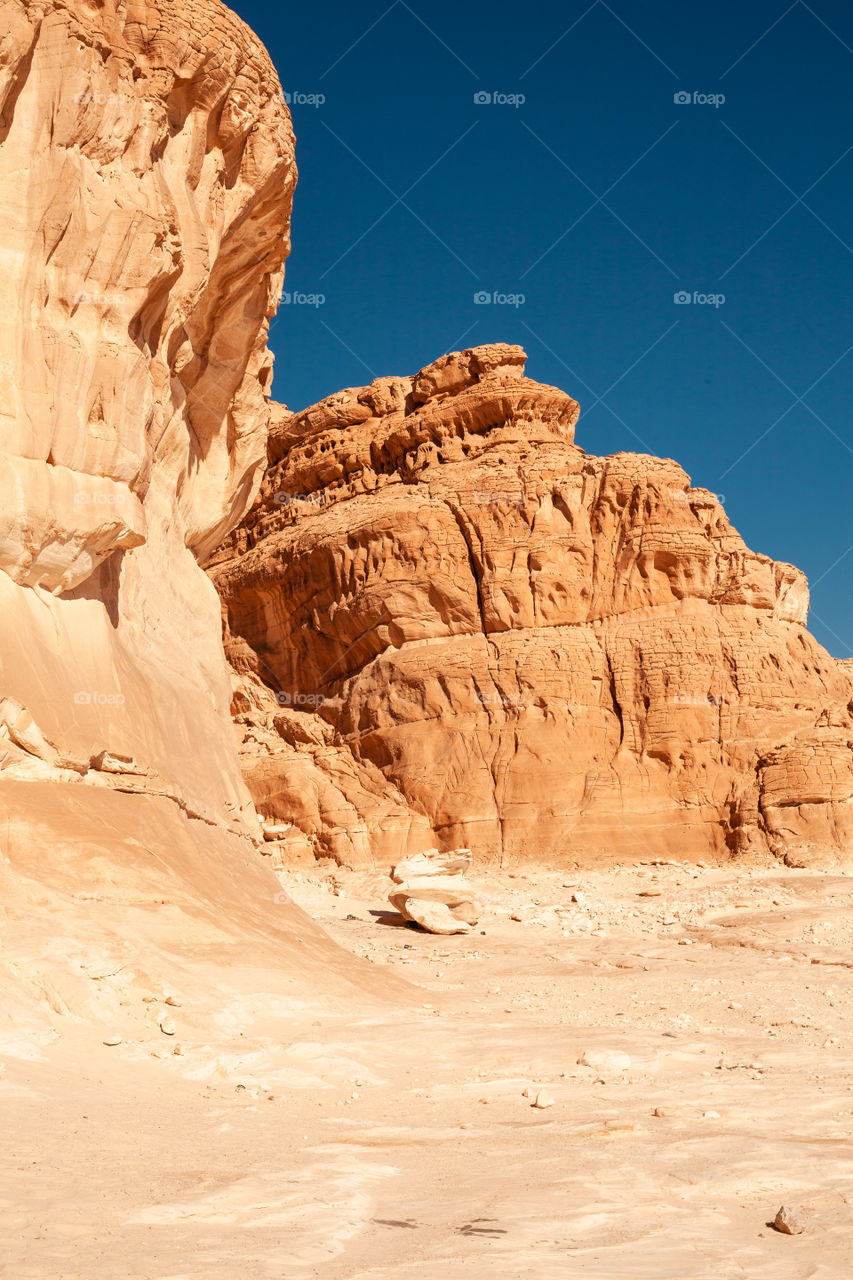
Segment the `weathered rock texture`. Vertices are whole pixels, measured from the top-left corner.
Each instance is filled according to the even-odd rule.
[[[259,826],[239,769],[217,595],[199,563],[241,517],[253,499],[265,465],[272,362],[265,337],[283,280],[295,172],[290,118],[270,60],[250,30],[217,0],[0,1],[0,604],[0,870],[4,915],[0,1010],[19,1031],[34,1002],[55,1025],[117,1012],[83,970],[97,956],[111,973],[146,972],[151,983],[177,971],[205,1006],[222,1011],[241,963],[259,1003],[318,986],[317,971],[344,973],[325,937],[282,899],[276,878],[256,853]]]
[[[417,924],[430,933],[449,934],[464,932],[479,921],[484,909],[473,888],[465,879],[465,872],[471,867],[472,855],[469,850],[459,850],[447,855],[422,853],[406,858],[393,869],[391,875],[396,887],[389,893],[389,901],[406,921]]]
[[[248,786],[273,817],[300,825],[320,852],[350,860],[387,858],[387,846],[370,839],[392,824],[401,855],[430,847],[471,847],[481,859],[576,861],[771,851],[795,861],[853,850],[853,683],[850,666],[831,658],[806,631],[808,592],[803,573],[748,550],[713,494],[695,487],[677,462],[636,455],[591,458],[573,443],[579,407],[566,393],[526,379],[521,348],[494,345],[445,357],[413,378],[388,378],[333,396],[300,414],[276,413],[270,437],[269,465],[260,498],[210,566],[224,603]],[[325,830],[322,805],[292,780],[311,775],[314,795],[330,787],[360,814],[364,840],[343,850]]]
[[[250,30],[217,0],[150,3],[0,0],[0,265],[4,304],[0,310],[0,696],[11,700],[1,712],[0,776],[69,776],[85,783],[166,793],[190,811],[242,830],[253,820],[227,721],[230,692],[221,646],[217,597],[198,563],[241,517],[253,499],[265,462],[272,360],[266,342],[268,320],[280,297],[295,173],[290,117],[269,58]],[[100,767],[105,758],[124,762],[121,772]]]

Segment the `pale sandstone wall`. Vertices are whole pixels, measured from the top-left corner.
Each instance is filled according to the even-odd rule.
[[[291,123],[271,60],[248,28],[217,0],[150,3],[0,0],[0,642],[0,768],[7,777],[71,777],[85,783],[166,792],[191,811],[244,830],[254,819],[239,772],[228,717],[230,690],[221,645],[218,600],[199,562],[241,518],[254,496],[265,462],[272,360],[266,342],[268,322],[281,294],[295,172]]]

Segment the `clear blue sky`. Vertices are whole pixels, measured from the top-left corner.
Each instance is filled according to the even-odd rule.
[[[293,102],[300,168],[287,287],[293,296],[324,295],[323,305],[290,301],[273,322],[277,398],[296,408],[378,375],[413,372],[449,349],[495,341],[519,342],[529,351],[528,375],[563,387],[582,403],[577,443],[593,454],[633,450],[676,458],[698,483],[724,496],[729,516],[752,548],[803,567],[813,586],[811,629],[836,656],[853,656],[853,430],[853,11],[848,0],[692,0],[568,0],[456,0],[368,0],[358,3],[272,5],[243,0],[233,6],[266,41]],[[724,303],[675,304],[677,293],[725,296]],[[524,300],[476,304],[477,292]]]

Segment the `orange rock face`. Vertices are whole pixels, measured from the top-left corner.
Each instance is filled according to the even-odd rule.
[[[769,850],[794,862],[834,857],[853,846],[853,686],[850,666],[830,657],[806,631],[808,589],[802,572],[749,551],[712,493],[695,488],[676,462],[635,455],[591,458],[573,443],[579,407],[566,393],[525,379],[523,350],[499,345],[447,356],[412,378],[387,378],[338,394],[297,415],[275,414],[262,496],[208,566],[226,607],[226,643],[237,683],[235,710],[244,734],[244,773],[257,803],[272,817],[301,826],[315,850],[349,862],[390,861],[431,846],[472,848],[480,860],[582,862],[662,856],[695,857]],[[361,839],[353,843],[316,798],[325,787],[327,811],[356,811]]]

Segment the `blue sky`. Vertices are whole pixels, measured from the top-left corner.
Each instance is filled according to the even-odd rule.
[[[520,342],[529,353],[528,375],[564,388],[582,403],[577,443],[592,454],[632,450],[676,458],[698,483],[724,496],[728,515],[752,548],[805,569],[812,585],[811,630],[837,657],[853,656],[853,523],[851,519],[853,344],[853,8],[842,0],[593,1],[411,0],[276,6],[246,0],[233,6],[266,41],[292,101],[300,176],[284,305],[273,323],[271,342],[277,356],[274,394],[295,409],[378,375],[413,372],[447,350],[494,341]]]

